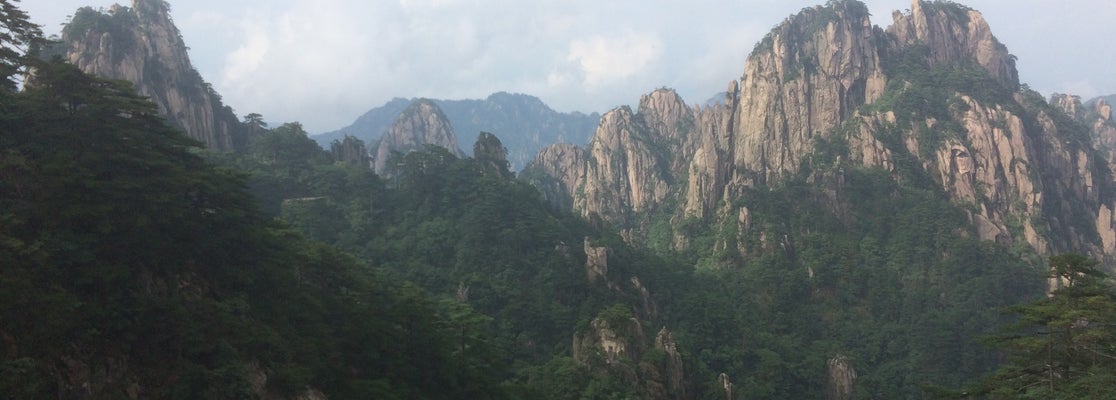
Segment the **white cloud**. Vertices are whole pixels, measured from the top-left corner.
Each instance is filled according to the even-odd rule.
[[[664,85],[676,88],[689,101],[704,101],[742,73],[744,60],[757,40],[787,16],[819,0],[803,3],[774,0],[695,0],[686,2],[469,0],[171,0],[172,11],[199,71],[239,113],[260,112],[273,123],[300,120],[311,132],[334,129],[351,123],[358,115],[395,97],[476,98],[501,90],[533,94],[560,111],[602,111],[638,100],[640,95]],[[1039,0],[962,0],[965,4],[983,12],[997,37],[1018,57],[1021,79],[1041,92],[1061,91],[1103,94],[1116,92],[1116,76],[1110,72],[1116,57],[1107,23],[1116,17],[1116,3],[1079,0],[1055,3]],[[83,5],[108,6],[113,0],[24,1],[19,4],[52,33],[67,14]],[[890,10],[909,7],[909,0],[866,0],[875,23],[890,23]]]
[[[566,60],[578,64],[583,75],[583,84],[591,90],[605,84],[618,84],[638,73],[644,71],[650,64],[658,59],[661,52],[661,47],[658,38],[653,34],[629,32],[619,37],[610,37],[599,35],[571,42]]]
[[[422,9],[437,8],[460,3],[460,0],[399,0],[399,5],[405,9]]]
[[[238,82],[243,81],[259,71],[270,48],[269,32],[259,24],[245,21],[242,28],[242,35],[244,42],[227,56],[223,77],[224,82]]]

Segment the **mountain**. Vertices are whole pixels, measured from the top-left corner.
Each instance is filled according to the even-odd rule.
[[[408,101],[374,147],[381,174],[372,173],[361,140],[348,135],[327,153],[296,123],[264,129],[241,152],[202,151],[155,115],[157,109],[119,82],[93,77],[61,61],[42,63],[23,93],[0,89],[0,266],[0,393],[17,398],[153,398],[708,399],[1018,397],[1108,398],[1113,374],[1111,326],[1116,293],[1087,256],[1044,256],[1079,249],[1107,261],[1112,200],[1111,109],[1106,102],[1085,103],[1071,94],[1044,99],[1017,81],[1013,60],[976,11],[952,2],[915,2],[886,29],[871,26],[864,3],[835,0],[790,16],[757,45],[719,103],[694,107],[666,88],[602,115],[594,136],[584,147],[566,143],[545,147],[518,177],[510,171],[504,143],[492,133],[478,133],[471,158],[463,157],[451,121],[433,100]],[[986,349],[977,338],[993,338],[1001,349]],[[2,51],[0,62],[19,60]]]
[[[380,138],[373,161],[375,171],[378,175],[386,177],[393,175],[394,166],[388,165],[393,153],[407,153],[421,148],[427,145],[433,145],[447,149],[451,154],[457,157],[464,157],[464,153],[460,150],[454,130],[447,118],[433,101],[424,99],[415,101],[398,115],[388,131]]]
[[[391,126],[400,113],[417,99],[411,100],[396,97],[381,106],[371,109],[360,116],[349,126],[333,131],[311,135],[323,148],[330,145],[334,140],[341,140],[345,135],[356,137],[368,143],[377,143],[380,138]]]
[[[63,30],[61,48],[49,50],[88,73],[107,78],[130,81],[139,93],[150,98],[170,123],[211,149],[230,150],[244,147],[247,143],[247,130],[239,121],[232,109],[225,105],[209,83],[205,82],[190,62],[185,44],[169,13],[169,6],[164,0],[133,0],[131,8],[114,4],[106,13],[88,7],[79,8]]]
[[[872,26],[867,6],[857,1],[832,1],[800,11],[772,29],[747,57],[742,76],[729,82],[723,104],[689,106],[671,89],[659,89],[641,97],[638,108],[619,107],[604,114],[594,137],[584,148],[558,145],[542,150],[520,176],[540,189],[549,203],[618,230],[631,245],[676,258],[693,269],[708,302],[671,320],[688,349],[718,349],[687,359],[718,375],[719,387],[745,397],[794,398],[825,392],[825,398],[925,398],[924,383],[958,387],[992,370],[999,362],[973,339],[993,332],[1004,316],[981,312],[1053,291],[1069,283],[1051,277],[1045,258],[1059,253],[1082,252],[1100,260],[1110,271],[1116,263],[1115,188],[1112,183],[1111,112],[1101,101],[1093,108],[1081,106],[1079,98],[1047,100],[1018,81],[1014,58],[996,38],[979,12],[954,2],[914,0],[907,12],[894,12],[888,29]],[[784,363],[812,366],[818,375],[787,375]],[[960,352],[940,358],[943,346]],[[763,367],[773,365],[779,371],[765,376]]]
[[[499,389],[484,382],[495,376],[489,344],[458,336],[475,333],[463,321],[485,321],[466,305],[446,301],[385,274],[332,247],[311,240],[258,209],[262,196],[253,197],[245,188],[246,174],[209,163],[202,157],[240,158],[280,175],[316,160],[313,183],[347,181],[349,197],[332,199],[368,208],[377,179],[366,166],[337,163],[301,132],[290,132],[289,125],[266,133],[283,138],[252,143],[256,153],[207,152],[157,115],[157,107],[118,82],[91,76],[60,60],[36,64],[36,77],[20,92],[0,91],[2,133],[0,204],[0,321],[0,392],[4,398],[131,399],[170,398],[242,399],[407,398],[446,398],[443,393],[456,393],[463,398],[499,398]],[[274,156],[293,147],[313,150],[278,159]],[[290,208],[317,202],[303,199],[283,202]],[[458,357],[460,346],[469,345],[469,358]]]
[[[514,170],[519,170],[544,146],[555,143],[585,144],[599,121],[599,114],[561,113],[554,111],[537,98],[529,95],[500,92],[493,94],[482,100],[432,100],[443,111],[456,132],[466,135],[473,135],[483,131],[492,133],[501,137],[508,148],[508,158]],[[394,120],[412,101],[396,98],[383,105],[368,111],[348,127],[314,136],[323,147],[347,134],[374,144],[391,125]]]
[[[1104,156],[1110,168],[1116,168],[1116,123],[1113,119],[1112,104],[1104,97],[1097,98],[1083,104],[1079,96],[1063,94],[1053,94],[1050,100],[1050,104],[1059,109],[1076,122],[1086,128],[1089,132],[1095,148]],[[1109,237],[1104,240],[1115,240]]]
[[[1116,100],[1116,94],[1111,94],[1113,95],[1102,96],[1092,99],[1087,102],[1087,104],[1092,104],[1098,101],[1099,100],[1103,100],[1107,103],[1109,104],[1113,104]]]
[[[691,108],[670,90],[659,90],[644,96],[636,113],[624,107],[606,113],[594,137],[586,147],[585,166],[562,169],[582,175],[553,176],[535,181],[563,182],[559,190],[544,187],[555,204],[570,204],[582,215],[600,217],[630,230],[635,238],[647,236],[653,213],[668,213],[675,222],[694,217],[714,224],[737,219],[740,233],[748,232],[750,210],[737,203],[751,191],[803,178],[825,188],[840,213],[842,173],[852,168],[879,169],[903,184],[912,179],[924,179],[964,211],[974,237],[1005,244],[1021,243],[1040,255],[1079,250],[1104,258],[1116,251],[1112,214],[1114,196],[1108,160],[1096,157],[1089,129],[1019,84],[1013,56],[997,41],[979,12],[955,3],[913,1],[909,13],[894,12],[892,25],[885,30],[872,26],[866,8],[856,1],[839,1],[803,10],[774,28],[750,53],[742,77],[729,83],[725,104]],[[543,151],[528,169],[552,175],[550,152]],[[686,244],[688,235],[676,229],[675,243]]]

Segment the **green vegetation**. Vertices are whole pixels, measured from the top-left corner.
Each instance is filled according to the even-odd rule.
[[[751,229],[728,243],[741,242],[742,251],[712,252],[714,259],[695,263],[729,266],[696,275],[699,290],[675,300],[674,309],[685,310],[671,326],[679,326],[678,339],[697,351],[693,371],[711,384],[719,371],[732,377],[741,398],[803,398],[817,395],[824,387],[826,358],[840,354],[848,356],[859,374],[854,398],[888,397],[923,398],[929,386],[959,387],[997,367],[997,354],[982,348],[973,338],[990,333],[1009,319],[995,310],[1036,297],[1041,291],[1038,269],[1029,269],[1005,249],[958,235],[967,226],[962,213],[931,185],[898,184],[884,171],[847,167],[836,198],[803,179],[750,191],[738,201],[753,214]],[[720,244],[726,231],[711,228],[707,233]]]
[[[85,36],[91,31],[95,32],[108,33],[113,39],[114,46],[112,48],[114,60],[118,60],[133,49],[137,44],[130,30],[138,24],[138,17],[132,8],[123,7],[106,12],[102,9],[97,11],[91,7],[83,7],[78,9],[70,20],[63,28],[63,40],[71,40]]]
[[[788,76],[784,77],[784,81],[796,79],[800,70],[805,68],[812,73],[817,67],[817,61],[809,59],[799,59],[802,55],[796,45],[826,29],[829,24],[838,21],[843,16],[855,20],[868,18],[870,13],[866,5],[860,1],[854,0],[829,0],[822,6],[806,7],[776,26],[759,41],[748,56],[754,56],[761,52],[769,52],[773,50],[775,36],[783,35],[782,44],[790,46],[790,50],[785,54],[792,59],[786,61]]]
[[[974,389],[973,393],[996,399],[1106,399],[1112,396],[1111,390],[1116,380],[1116,293],[1110,280],[1096,268],[1097,262],[1076,253],[1051,257],[1052,278],[1059,280],[1063,286],[1053,292],[1051,296],[1023,305],[1014,306],[1010,310],[1019,315],[1020,319],[1003,332],[986,338],[987,344],[1008,351],[1009,361],[991,377]]]
[[[935,0],[933,1],[922,1],[921,5],[925,13],[929,14],[934,13],[943,13],[948,15],[950,21],[955,21],[962,24],[969,24],[969,13],[973,8],[948,0]]]
[[[348,255],[308,240],[258,211],[240,173],[207,164],[198,154],[197,144],[168,127],[150,103],[134,94],[128,84],[89,77],[68,64],[38,63],[35,83],[19,93],[4,91],[0,120],[0,305],[1,369],[0,392],[26,398],[68,397],[91,390],[100,397],[122,397],[136,386],[144,398],[248,398],[260,393],[293,394],[312,387],[339,398],[500,398],[486,344],[475,339],[486,319],[466,306],[442,300],[414,286],[389,279]],[[263,375],[268,379],[261,389],[252,383]]]
[[[675,202],[650,212],[647,248],[633,247],[601,220],[584,221],[548,205],[534,187],[513,178],[502,143],[493,135],[480,133],[472,158],[460,159],[441,147],[427,147],[392,159],[396,173],[386,182],[362,165],[338,161],[315,144],[297,122],[269,128],[258,113],[244,117],[253,139],[236,153],[208,153],[158,118],[154,107],[124,83],[93,78],[67,65],[0,52],[8,82],[18,68],[34,62],[37,79],[22,92],[0,91],[0,394],[16,398],[127,397],[136,390],[141,398],[291,398],[313,388],[333,398],[434,399],[623,399],[685,392],[694,399],[723,399],[719,373],[734,381],[736,399],[822,398],[830,359],[844,357],[858,372],[853,398],[918,398],[964,386],[993,397],[1097,398],[1114,383],[1113,291],[1088,259],[1058,256],[1049,263],[1067,286],[1042,300],[1042,267],[1022,260],[1018,251],[975,239],[963,211],[950,202],[905,147],[897,126],[879,135],[896,162],[896,172],[847,166],[849,125],[816,142],[817,152],[800,174],[773,185],[752,187],[716,209],[748,210],[748,221],[674,216]],[[1006,94],[977,71],[930,68],[914,53],[888,67],[909,84],[891,87],[876,111],[894,110],[903,118],[942,116],[937,142],[961,128],[948,124],[961,85],[978,98],[997,100]],[[575,338],[600,339],[594,320],[630,345],[632,357],[606,361],[600,351],[576,351]],[[586,249],[606,248],[607,273],[588,278]],[[678,388],[669,375],[675,349],[686,366]],[[656,348],[653,338],[667,326],[678,348]],[[685,252],[672,250],[678,231],[690,242]],[[1029,300],[1016,317],[996,311]],[[985,348],[974,339],[981,335],[1008,354]],[[667,157],[668,145],[648,142],[657,156]]]
[[[866,111],[887,110],[894,111],[901,122],[908,122],[916,116],[922,119],[929,117],[945,121],[951,120],[952,112],[958,107],[962,107],[957,98],[957,94],[967,95],[984,104],[1001,104],[1008,105],[1014,103],[1012,90],[1005,87],[997,81],[982,67],[975,65],[954,66],[950,65],[929,65],[929,48],[924,45],[913,45],[905,48],[898,53],[881,57],[882,67],[891,79],[882,98],[866,107]]]
[[[572,338],[580,326],[586,329],[593,318],[621,313],[654,322],[660,317],[642,311],[637,315],[632,312],[643,307],[629,288],[613,292],[604,281],[587,282],[582,245],[585,236],[597,238],[593,245],[610,247],[608,281],[629,285],[626,281],[636,275],[656,293],[672,293],[667,282],[685,283],[684,276],[670,270],[660,261],[630,249],[614,234],[588,226],[584,221],[548,207],[533,186],[513,179],[498,155],[484,152],[476,159],[459,159],[443,148],[432,146],[396,158],[397,175],[383,184],[368,169],[333,161],[300,132],[281,127],[263,133],[243,155],[222,155],[219,161],[248,170],[250,186],[270,212],[278,214],[314,238],[327,241],[371,263],[376,271],[395,280],[407,280],[443,298],[461,302],[487,317],[474,320],[480,334],[474,338],[492,348],[488,378],[510,392],[533,398],[564,398],[562,393],[583,397],[621,384],[615,376],[590,374],[585,365],[570,364]],[[498,149],[500,141],[493,136],[480,134],[477,148]],[[574,381],[555,381],[562,376],[579,377]]]

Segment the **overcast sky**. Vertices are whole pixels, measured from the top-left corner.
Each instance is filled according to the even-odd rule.
[[[825,0],[802,2],[779,0],[681,0],[677,1],[515,0],[170,0],[172,15],[188,46],[193,64],[240,115],[258,111],[269,123],[300,121],[312,133],[345,127],[362,113],[395,97],[482,98],[496,91],[531,93],[559,111],[604,111],[620,105],[637,103],[640,95],[662,86],[674,88],[690,103],[702,103],[742,74],[744,60],[759,39],[790,14]],[[982,12],[995,34],[1017,57],[1021,80],[1046,95],[1055,92],[1078,94],[1085,98],[1116,93],[1116,2],[1109,0],[973,0],[960,2]],[[112,0],[23,0],[19,4],[48,35],[59,33],[62,24],[79,6],[109,7]],[[892,10],[909,8],[910,0],[867,0],[875,24],[889,26]]]

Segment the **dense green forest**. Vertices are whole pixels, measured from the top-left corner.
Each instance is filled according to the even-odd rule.
[[[694,244],[681,253],[653,240],[633,247],[606,223],[556,210],[511,171],[499,138],[479,132],[472,158],[459,159],[438,146],[395,156],[391,180],[378,178],[366,165],[342,162],[316,144],[296,122],[269,128],[254,114],[255,136],[242,152],[210,152],[168,125],[127,83],[94,78],[63,62],[39,60],[31,50],[42,36],[8,0],[0,0],[5,35],[0,35],[0,60],[5,86],[0,92],[0,398],[285,398],[319,394],[338,399],[635,399],[822,399],[831,393],[833,365],[855,369],[852,399],[986,396],[994,398],[1105,398],[1116,379],[1116,336],[1111,328],[1116,309],[1112,286],[1090,260],[1072,254],[1049,262],[1065,287],[1043,297],[1044,270],[1027,251],[975,240],[962,213],[914,163],[899,163],[901,181],[880,170],[847,166],[820,167],[774,185],[756,187],[734,201],[750,209],[759,228],[739,239],[736,226],[682,221]],[[838,135],[818,146],[818,160],[847,151]],[[917,102],[919,93],[909,90],[884,97],[893,103]],[[36,73],[20,89],[16,79],[31,65]],[[821,189],[818,179],[842,182],[836,192]],[[614,352],[603,345],[606,340],[625,349]]]
[[[444,301],[417,286],[383,276],[364,262],[310,239],[265,215],[245,187],[244,174],[205,162],[196,143],[168,127],[149,102],[135,95],[128,84],[94,78],[58,61],[37,65],[35,78],[19,93],[4,92],[0,206],[3,224],[0,233],[0,335],[4,340],[0,393],[19,398],[83,397],[82,393],[98,398],[245,398],[264,393],[292,394],[311,387],[341,398],[483,398],[475,393],[493,393],[487,360],[455,354],[461,333],[469,333],[481,316],[465,305]]]

